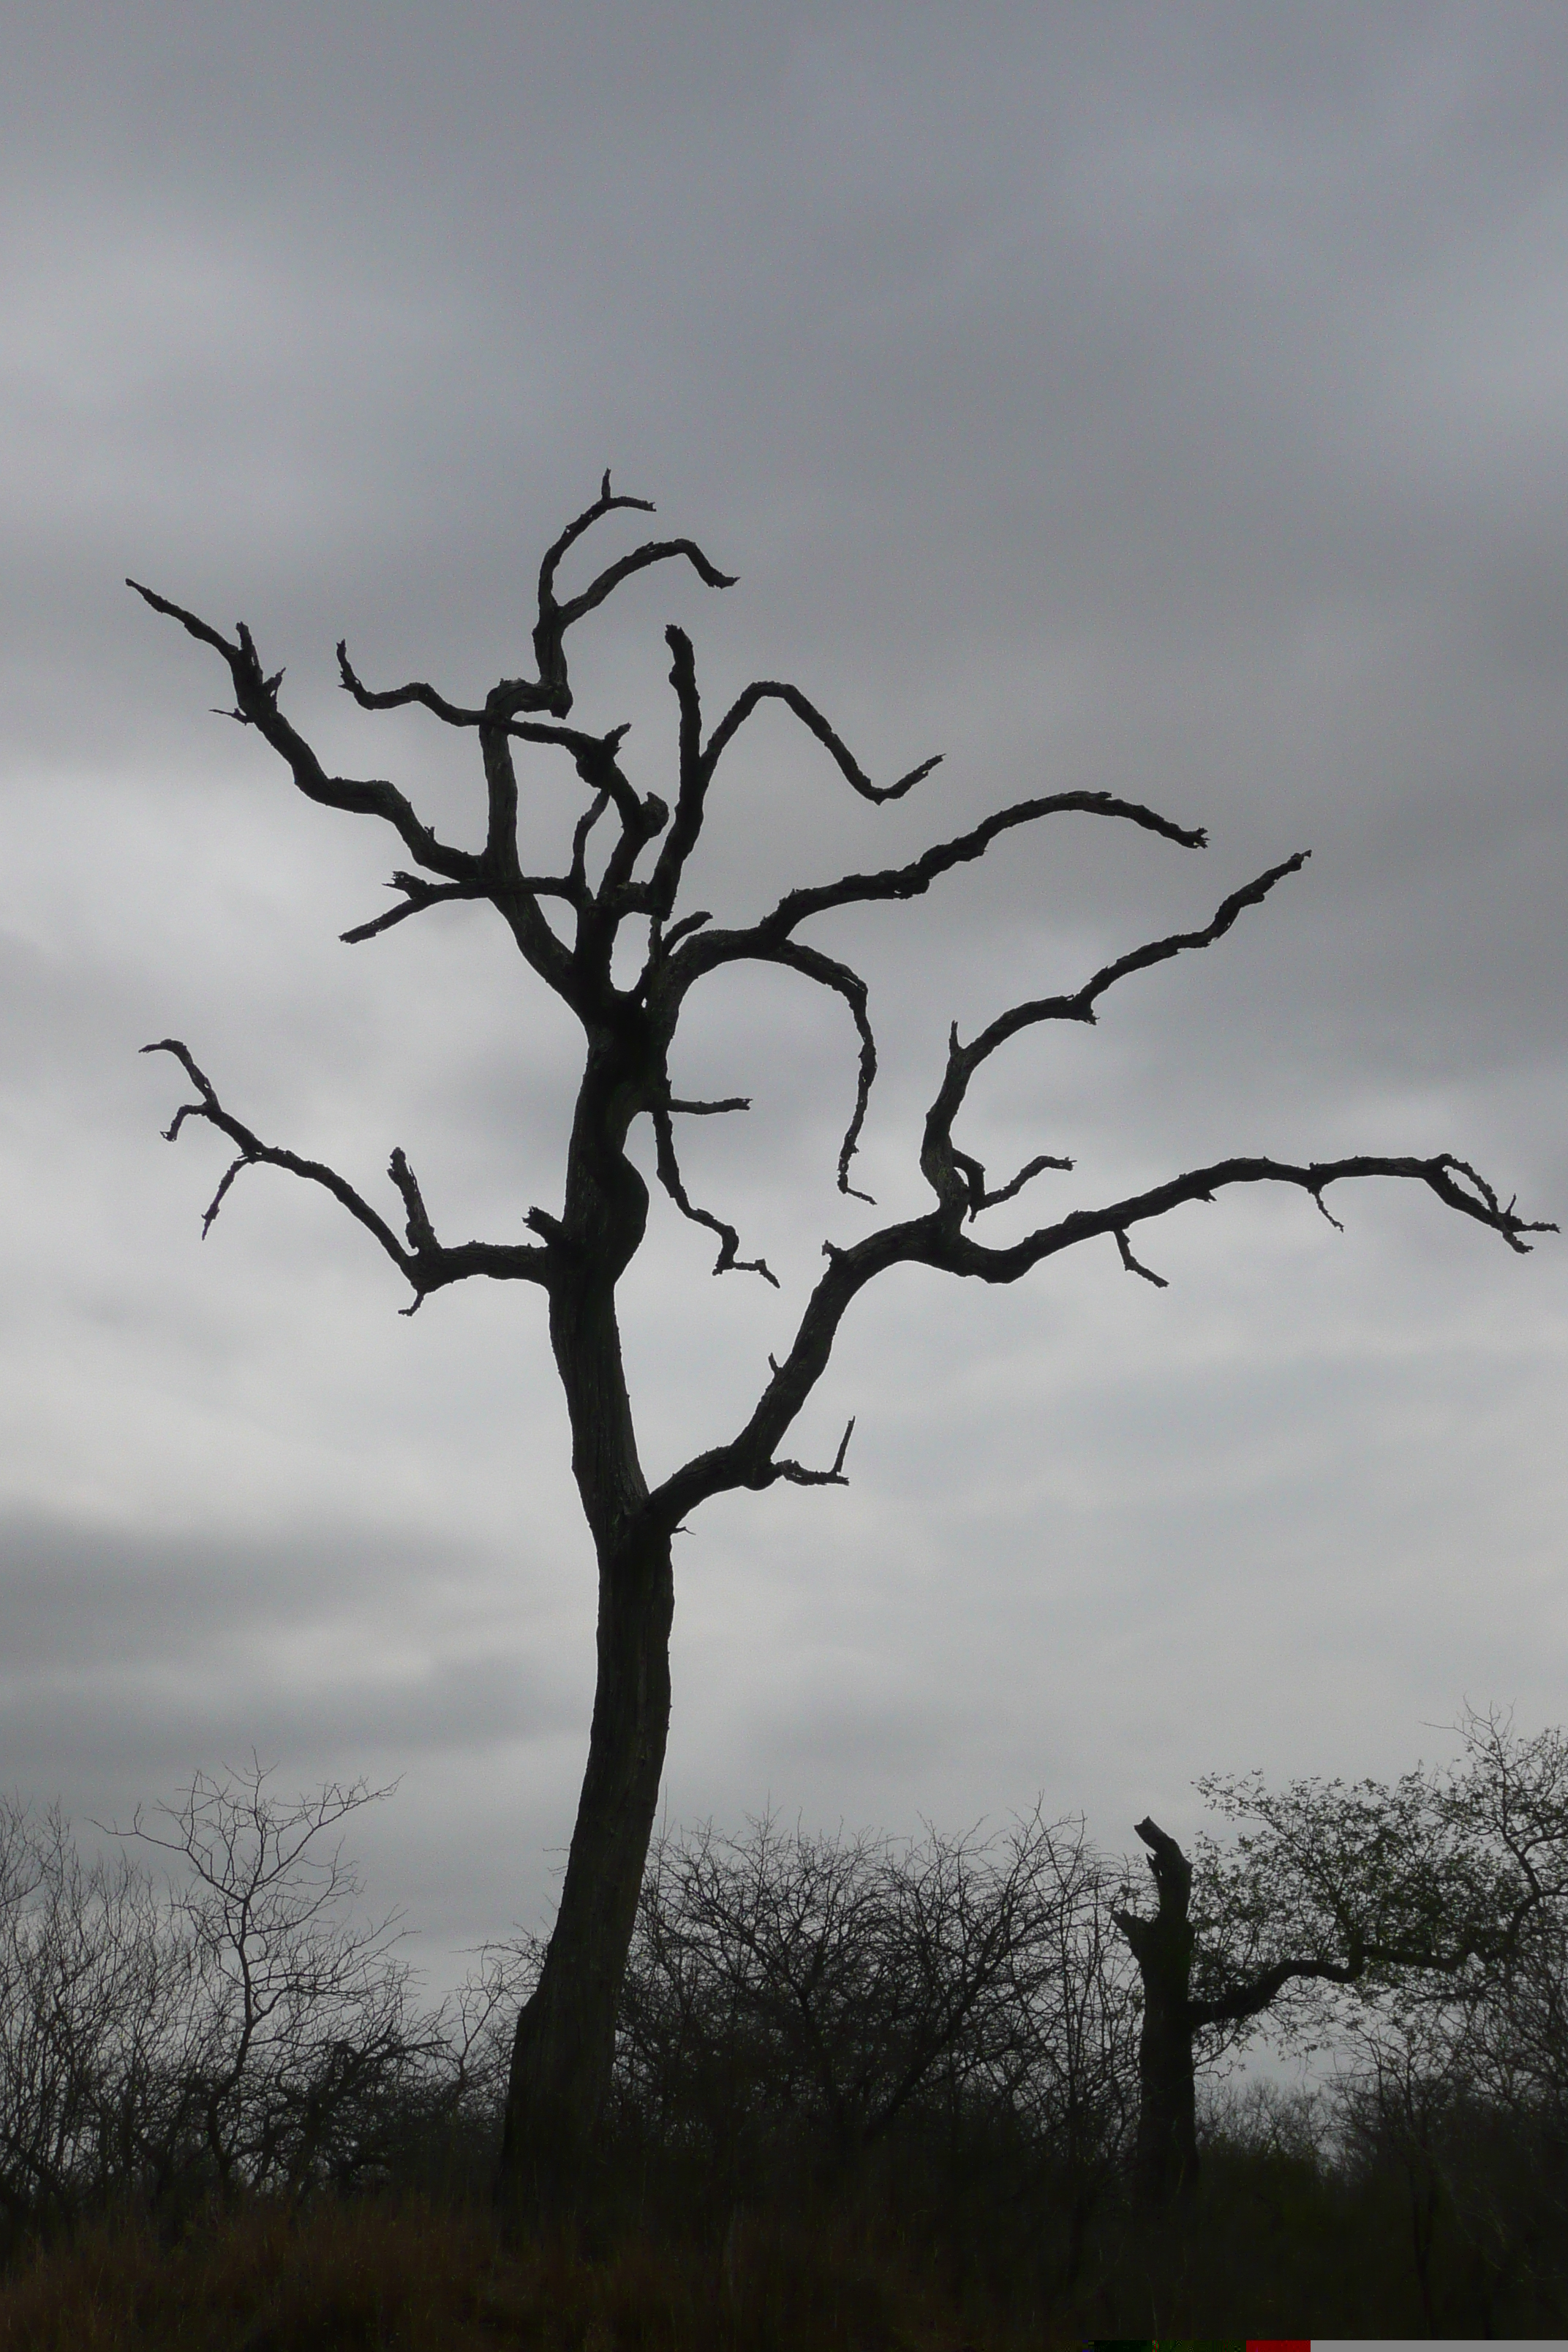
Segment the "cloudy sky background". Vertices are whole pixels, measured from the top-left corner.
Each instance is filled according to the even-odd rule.
[[[668,788],[668,621],[690,628],[710,709],[754,675],[795,678],[884,779],[940,749],[945,764],[904,804],[866,808],[783,713],[759,717],[731,757],[688,904],[755,913],[786,884],[904,854],[1012,797],[1106,785],[1212,831],[1201,857],[1128,829],[1063,818],[916,903],[815,927],[868,973],[885,1060],[859,1173],[887,1215],[922,1205],[915,1149],[946,1036],[1179,925],[1300,845],[1313,862],[1209,954],[1123,985],[1093,1032],[1024,1037],[989,1066],[963,1132],[998,1170],[1048,1150],[1079,1163],[1032,1189],[1038,1216],[1228,1152],[1460,1151],[1536,1215],[1567,1211],[1568,20],[1555,5],[921,6],[95,8],[25,4],[8,20],[0,338],[4,1379],[0,1781],[100,1820],[255,1748],[293,1788],[331,1773],[403,1783],[361,1839],[377,1899],[405,1905],[428,1958],[547,1916],[585,1749],[595,1601],[537,1294],[471,1284],[402,1320],[403,1286],[333,1204],[269,1171],[247,1175],[204,1246],[199,1220],[226,1156],[201,1129],[161,1142],[184,1082],[140,1045],[182,1035],[239,1116],[384,1199],[389,1147],[407,1149],[444,1237],[515,1237],[530,1203],[555,1204],[574,1042],[484,909],[440,910],[352,950],[336,934],[379,910],[398,847],[384,828],[307,806],[258,740],[216,718],[221,667],[121,585],[129,572],[226,627],[245,616],[298,724],[350,772],[393,774],[447,832],[477,837],[473,748],[421,714],[362,715],[335,687],[336,637],[374,684],[421,675],[466,702],[521,665],[537,557],[606,466],[741,582],[721,596],[673,567],[641,578],[574,640],[580,718],[626,720],[638,783]],[[1143,1233],[1157,1293],[1099,1244],[1003,1293],[900,1273],[861,1301],[797,1438],[812,1458],[857,1414],[847,1493],[784,1490],[710,1506],[679,1544],[668,1815],[954,1829],[1042,1800],[1121,1849],[1142,1813],[1193,1831],[1200,1771],[1388,1775],[1453,1753],[1462,1702],[1516,1704],[1522,1729],[1564,1719],[1568,1250],[1519,1257],[1410,1187],[1342,1190],[1341,1237],[1297,1197],[1231,1196]],[[626,1345],[654,1473],[735,1426],[805,1297],[824,1239],[867,1229],[831,1185],[855,1066],[843,1009],[778,974],[694,999],[680,1080],[757,1103],[689,1136],[688,1179],[785,1278],[710,1280],[710,1244],[659,1206],[626,1296]],[[572,778],[537,767],[524,836],[541,860],[574,819]],[[572,576],[640,536],[617,519]]]

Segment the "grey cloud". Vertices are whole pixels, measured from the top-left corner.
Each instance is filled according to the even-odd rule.
[[[284,1626],[330,1627],[336,1617],[405,1610],[412,1594],[474,1569],[472,1548],[459,1538],[444,1543],[358,1527],[280,1528],[261,1538],[226,1532],[146,1532],[15,1513],[0,1520],[0,1605],[5,1620],[5,1671],[34,1674],[49,1662],[76,1670],[112,1661],[141,1664],[177,1650],[193,1659]]]
[[[126,571],[258,635],[295,711],[345,772],[395,774],[462,839],[479,822],[471,768],[425,714],[373,721],[336,688],[336,637],[379,682],[425,675],[468,697],[518,663],[537,552],[610,464],[742,580],[722,597],[661,573],[583,634],[577,674],[592,724],[629,719],[639,782],[664,789],[672,743],[662,625],[691,627],[710,712],[751,675],[798,677],[881,775],[941,748],[948,761],[912,800],[873,816],[776,712],[736,746],[692,904],[754,912],[789,881],[889,862],[1006,797],[1104,784],[1213,828],[1204,858],[1071,820],[896,914],[820,930],[865,956],[885,1057],[862,1167],[889,1215],[921,1205],[917,1140],[947,1033],[1183,923],[1299,845],[1313,866],[1211,953],[1130,983],[1090,1033],[1017,1040],[975,1095],[968,1139],[995,1164],[1065,1149],[1081,1166],[1038,1187],[1039,1213],[1228,1149],[1456,1148],[1562,1214],[1565,696],[1557,624],[1568,560],[1563,260],[1568,29],[1534,5],[1103,5],[596,9],[118,10],[64,2],[8,26],[0,619],[4,1065],[6,1770],[112,1802],[171,1785],[230,1737],[348,1768],[407,1748],[408,1864],[447,1916],[503,1927],[549,1880],[500,1884],[500,1822],[564,1836],[592,1657],[592,1593],[536,1299],[436,1299],[410,1324],[389,1271],[278,1175],[247,1177],[205,1249],[195,1236],[223,1153],[155,1142],[183,1089],[132,1054],[147,1034],[186,1034],[242,1117],[378,1188],[394,1141],[411,1152],[442,1228],[513,1235],[530,1202],[552,1200],[574,1045],[468,908],[349,951],[334,934],[384,905],[391,839],[292,799],[259,745],[216,718],[222,671],[119,585]],[[1542,1714],[1561,1693],[1562,1255],[1516,1264],[1424,1202],[1357,1195],[1342,1243],[1300,1206],[1195,1208],[1148,1247],[1173,1286],[1156,1298],[1105,1253],[1003,1297],[911,1279],[864,1302],[798,1441],[808,1454],[858,1412],[850,1495],[746,1498],[682,1538],[671,1785],[689,1811],[797,1801],[831,1821],[973,1818],[1047,1790],[1110,1839],[1205,1767],[1392,1770],[1479,1680]],[[695,997],[681,1082],[757,1096],[753,1114],[691,1134],[688,1176],[790,1279],[790,1300],[710,1281],[709,1243],[662,1213],[626,1302],[650,1461],[731,1426],[833,1235],[864,1224],[830,1186],[854,1066],[846,1024],[792,986]],[[570,828],[572,780],[528,776],[531,842]]]

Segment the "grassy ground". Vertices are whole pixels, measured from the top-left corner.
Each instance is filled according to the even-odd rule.
[[[300,2213],[263,2207],[195,2217],[177,2233],[129,2221],[96,2222],[15,2258],[0,2284],[0,2352],[487,2352],[501,2346],[559,2352],[1071,2352],[1090,2340],[1562,2334],[1562,2262],[1552,2248],[1531,2265],[1483,2262],[1473,2234],[1448,2219],[1434,2233],[1424,2288],[1413,2259],[1410,2201],[1392,2178],[1351,2186],[1306,2160],[1215,2148],[1195,2206],[1160,2230],[1139,2229],[1108,2207],[1084,2239],[1070,2279],[1058,2210],[1048,2198],[1032,2213],[982,2195],[966,2210],[885,2197],[856,2205],[791,2192],[727,2222],[717,2195],[669,2183],[659,2232],[629,2221],[592,2248],[571,2235],[504,2242],[484,2210],[392,2194],[322,2202]]]
[[[558,2352],[984,2352],[1024,2337],[975,2336],[932,2282],[919,2280],[913,2260],[777,2223],[739,2224],[721,2247],[681,2252],[634,2240],[594,2260],[566,2242],[507,2250],[486,2221],[414,2202],[366,2201],[322,2208],[296,2221],[274,2211],[228,2217],[165,2245],[142,2229],[98,2227],[29,2260],[0,2291],[0,2352],[323,2352],[325,2347],[476,2352],[504,2346]]]

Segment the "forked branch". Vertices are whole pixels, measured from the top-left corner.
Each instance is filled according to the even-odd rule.
[[[406,1247],[372,1205],[337,1171],[281,1148],[268,1145],[223,1107],[213,1087],[181,1040],[165,1039],[144,1045],[142,1053],[168,1053],[179,1062],[196,1089],[198,1100],[180,1106],[164,1135],[167,1141],[176,1141],[187,1118],[200,1118],[228,1138],[238,1149],[203,1218],[203,1238],[208,1234],[235,1180],[244,1168],[256,1165],[275,1166],[326,1190],[371,1234],[416,1292],[414,1306],[403,1311],[411,1315],[427,1294],[475,1274],[549,1284],[554,1264],[551,1248],[470,1243],[448,1248],[438,1243],[414,1176],[401,1150],[393,1152],[389,1173],[403,1200],[406,1221]]]
[[[575,622],[602,604],[617,585],[638,572],[664,561],[684,558],[706,584],[722,589],[734,584],[734,577],[719,572],[696,543],[687,539],[647,543],[606,568],[580,593],[562,605],[553,593],[556,572],[563,556],[595,522],[616,509],[656,510],[651,501],[612,494],[609,469],[605,469],[599,498],[567,525],[542,559],[538,583],[538,619],[532,634],[539,678],[531,688],[521,681],[503,681],[503,688],[516,688],[518,696],[512,709],[545,708],[563,719],[573,706],[563,644],[565,633]]]
[[[1021,1003],[997,1017],[969,1044],[961,1043],[955,1024],[951,1031],[943,1080],[928,1115],[921,1151],[921,1171],[949,1213],[975,1215],[973,1162],[954,1147],[952,1129],[976,1071],[1004,1045],[1026,1028],[1056,1020],[1094,1024],[1099,999],[1120,981],[1185,952],[1204,950],[1225,935],[1245,909],[1260,904],[1279,881],[1301,869],[1310,853],[1298,852],[1226,897],[1207,926],[1146,943],[1103,966],[1073,992]],[[1161,1279],[1133,1259],[1123,1234],[1117,1235],[1126,1268],[1162,1286]],[[1041,1166],[1058,1164],[1048,1161],[1031,1163],[1030,1174]],[[1000,1195],[981,1201],[980,1206],[990,1206]]]
[[[708,792],[717,763],[746,718],[766,698],[783,701],[823,744],[856,793],[878,804],[900,798],[934,769],[942,755],[933,755],[888,786],[875,785],[826,718],[795,686],[777,681],[755,681],[742,691],[704,746],[693,650],[688,634],[672,625],[665,633],[673,657],[670,677],[680,710],[679,784],[674,821],[647,887],[647,905],[658,920],[665,921],[671,912],[686,863],[700,833]]]
[[[877,1068],[877,1048],[868,1016],[866,982],[847,964],[792,937],[807,917],[852,904],[911,898],[922,895],[942,874],[979,858],[1006,832],[1058,814],[1075,813],[1121,819],[1192,849],[1207,845],[1205,829],[1182,827],[1150,808],[1103,792],[1070,792],[1018,803],[900,866],[789,892],[761,922],[743,929],[711,929],[706,914],[686,918],[661,938],[656,925],[642,989],[672,1026],[686,992],[700,978],[731,963],[751,961],[785,965],[840,994],[850,1008],[861,1046],[855,1107],[840,1149],[837,1179],[840,1191],[866,1200],[848,1181],[849,1166],[858,1146]],[[675,819],[647,895],[651,905],[672,898],[684,843],[695,839],[700,823],[702,787],[684,747],[695,738],[698,720],[695,681],[685,640],[670,632],[677,656],[672,677],[682,701],[683,777]],[[1156,944],[1106,969],[1072,1000],[1075,1018],[1091,1018],[1092,997],[1125,972],[1219,935],[1264,886],[1252,885],[1226,905],[1205,934]],[[1052,1000],[1049,1006],[1020,1008],[970,1048],[960,1048],[954,1033],[947,1078],[934,1118],[952,1088],[947,1128],[956,1114],[972,1069],[1015,1027],[1046,1017],[1069,1000]],[[970,1213],[1008,1198],[1045,1168],[1066,1164],[1047,1155],[1035,1160],[1000,1194],[985,1195],[984,1180],[960,1174],[948,1133],[938,1148],[949,1202]],[[1267,881],[1300,865],[1298,856]]]
[[[852,1415],[847,1422],[832,1465],[827,1470],[812,1469],[792,1459],[776,1460],[766,1465],[765,1470],[747,1482],[754,1487],[763,1487],[775,1483],[783,1482],[804,1486],[847,1486],[849,1482],[844,1473],[844,1465],[856,1420]]]
[[[316,803],[352,813],[375,815],[393,825],[420,866],[455,881],[478,881],[482,877],[479,859],[440,841],[398,790],[385,780],[357,780],[328,775],[314,751],[279,710],[276,692],[282,672],[266,677],[248,627],[241,622],[232,643],[204,620],[130,578],[126,583],[154,610],[179,622],[188,633],[220,654],[228,667],[236,694],[235,718],[257,729],[288,764],[300,792]]]
[[[1128,1234],[1190,1202],[1210,1202],[1228,1187],[1267,1182],[1294,1187],[1315,1201],[1334,1183],[1382,1178],[1423,1183],[1442,1203],[1493,1231],[1515,1252],[1528,1252],[1525,1235],[1559,1230],[1553,1222],[1523,1220],[1470,1165],[1449,1153],[1427,1159],[1368,1155],[1299,1166],[1261,1158],[1235,1158],[1186,1172],[1140,1194],[1094,1209],[1077,1210],[1007,1247],[986,1247],[974,1241],[945,1207],[880,1230],[847,1247],[824,1244],[828,1263],[800,1319],[793,1345],[781,1362],[770,1360],[770,1379],[747,1423],[731,1441],[699,1455],[670,1475],[651,1497],[647,1507],[659,1523],[674,1527],[711,1495],[767,1483],[778,1446],[826,1367],[843,1317],[864,1286],[894,1265],[912,1265],[996,1284],[1016,1282],[1045,1260],[1096,1238],[1114,1238],[1126,1264],[1132,1256]],[[1162,1288],[1164,1281],[1133,1260],[1130,1268]]]

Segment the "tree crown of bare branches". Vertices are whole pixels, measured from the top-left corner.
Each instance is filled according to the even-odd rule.
[[[530,1282],[554,1295],[595,1250],[612,1285],[642,1240],[647,1195],[621,1150],[636,1118],[652,1122],[658,1179],[682,1213],[718,1237],[715,1272],[747,1271],[775,1281],[763,1258],[742,1258],[737,1229],[688,1195],[674,1139],[677,1118],[743,1111],[748,1100],[682,1101],[670,1089],[668,1055],[686,998],[700,979],[746,962],[780,966],[841,998],[858,1032],[858,1068],[854,1108],[838,1153],[837,1182],[847,1194],[878,1061],[864,980],[849,964],[798,936],[810,919],[833,909],[915,898],[1016,830],[1070,813],[1130,824],[1188,851],[1206,846],[1206,834],[1106,791],[1068,791],[1017,801],[902,864],[788,891],[756,922],[726,928],[704,909],[676,910],[718,770],[749,717],[766,700],[782,702],[822,745],[853,792],[877,804],[902,798],[936,767],[937,754],[881,786],[872,782],[825,715],[793,684],[754,679],[706,730],[691,641],[678,625],[666,630],[679,719],[678,773],[672,802],[636,791],[619,759],[625,726],[598,736],[573,727],[566,635],[636,572],[679,559],[714,589],[734,584],[689,539],[647,541],[563,602],[556,590],[561,562],[602,519],[618,511],[652,512],[648,501],[613,493],[607,471],[599,494],[558,536],[541,563],[532,639],[536,676],[500,678],[479,707],[458,706],[425,680],[372,690],[338,645],[342,687],[369,712],[416,705],[478,738],[489,813],[484,848],[470,852],[441,839],[392,782],[331,775],[279,706],[280,670],[269,677],[243,622],[232,638],[138,582],[127,584],[224,659],[233,684],[232,718],[262,735],[310,801],[385,823],[413,860],[392,876],[397,904],[342,935],[363,942],[440,903],[484,899],[502,917],[530,970],[578,1016],[590,1047],[573,1150],[609,1154],[634,1199],[614,1233],[592,1232],[574,1210],[570,1165],[565,1213],[529,1210],[530,1243],[441,1242],[407,1157],[395,1149],[388,1175],[401,1203],[403,1233],[334,1169],[265,1141],[226,1108],[184,1043],[171,1036],[142,1049],[175,1056],[195,1089],[165,1132],[173,1141],[191,1118],[211,1124],[237,1148],[203,1223],[206,1233],[241,1169],[270,1164],[326,1189],[370,1233],[413,1289],[412,1314],[432,1292],[474,1276]],[[731,1439],[679,1466],[640,1506],[650,1529],[672,1530],[696,1505],[721,1491],[775,1483],[842,1484],[848,1430],[831,1466],[813,1469],[780,1454],[780,1444],[824,1368],[843,1313],[866,1283],[896,1263],[919,1263],[989,1282],[1009,1283],[1060,1251],[1097,1237],[1114,1239],[1125,1269],[1164,1287],[1131,1249],[1133,1229],[1233,1185],[1279,1182],[1304,1192],[1324,1213],[1330,1186],[1372,1176],[1414,1181],[1522,1253],[1528,1234],[1556,1227],[1523,1218],[1462,1158],[1362,1155],[1305,1165],[1237,1157],[1189,1171],[1136,1195],[1058,1217],[1005,1246],[988,1246],[970,1230],[981,1215],[1069,1159],[1041,1153],[999,1186],[953,1137],[973,1076],[1003,1045],[1041,1023],[1093,1023],[1100,998],[1128,975],[1213,943],[1306,862],[1300,850],[1226,897],[1208,924],[1149,942],[1113,960],[1069,992],[1015,1003],[966,1042],[952,1029],[942,1077],[926,1116],[919,1163],[936,1203],[925,1214],[886,1224],[846,1248],[824,1244],[827,1265],[749,1416]],[[519,856],[517,745],[565,756],[581,780],[584,803],[563,865],[552,873],[525,874]],[[631,918],[647,919],[647,952],[629,986],[612,977],[616,939]],[[596,881],[588,873],[589,839],[607,821],[614,834]],[[583,1118],[596,1062],[616,1083],[597,1096],[591,1139]],[[546,900],[565,910],[569,939],[545,919]]]

